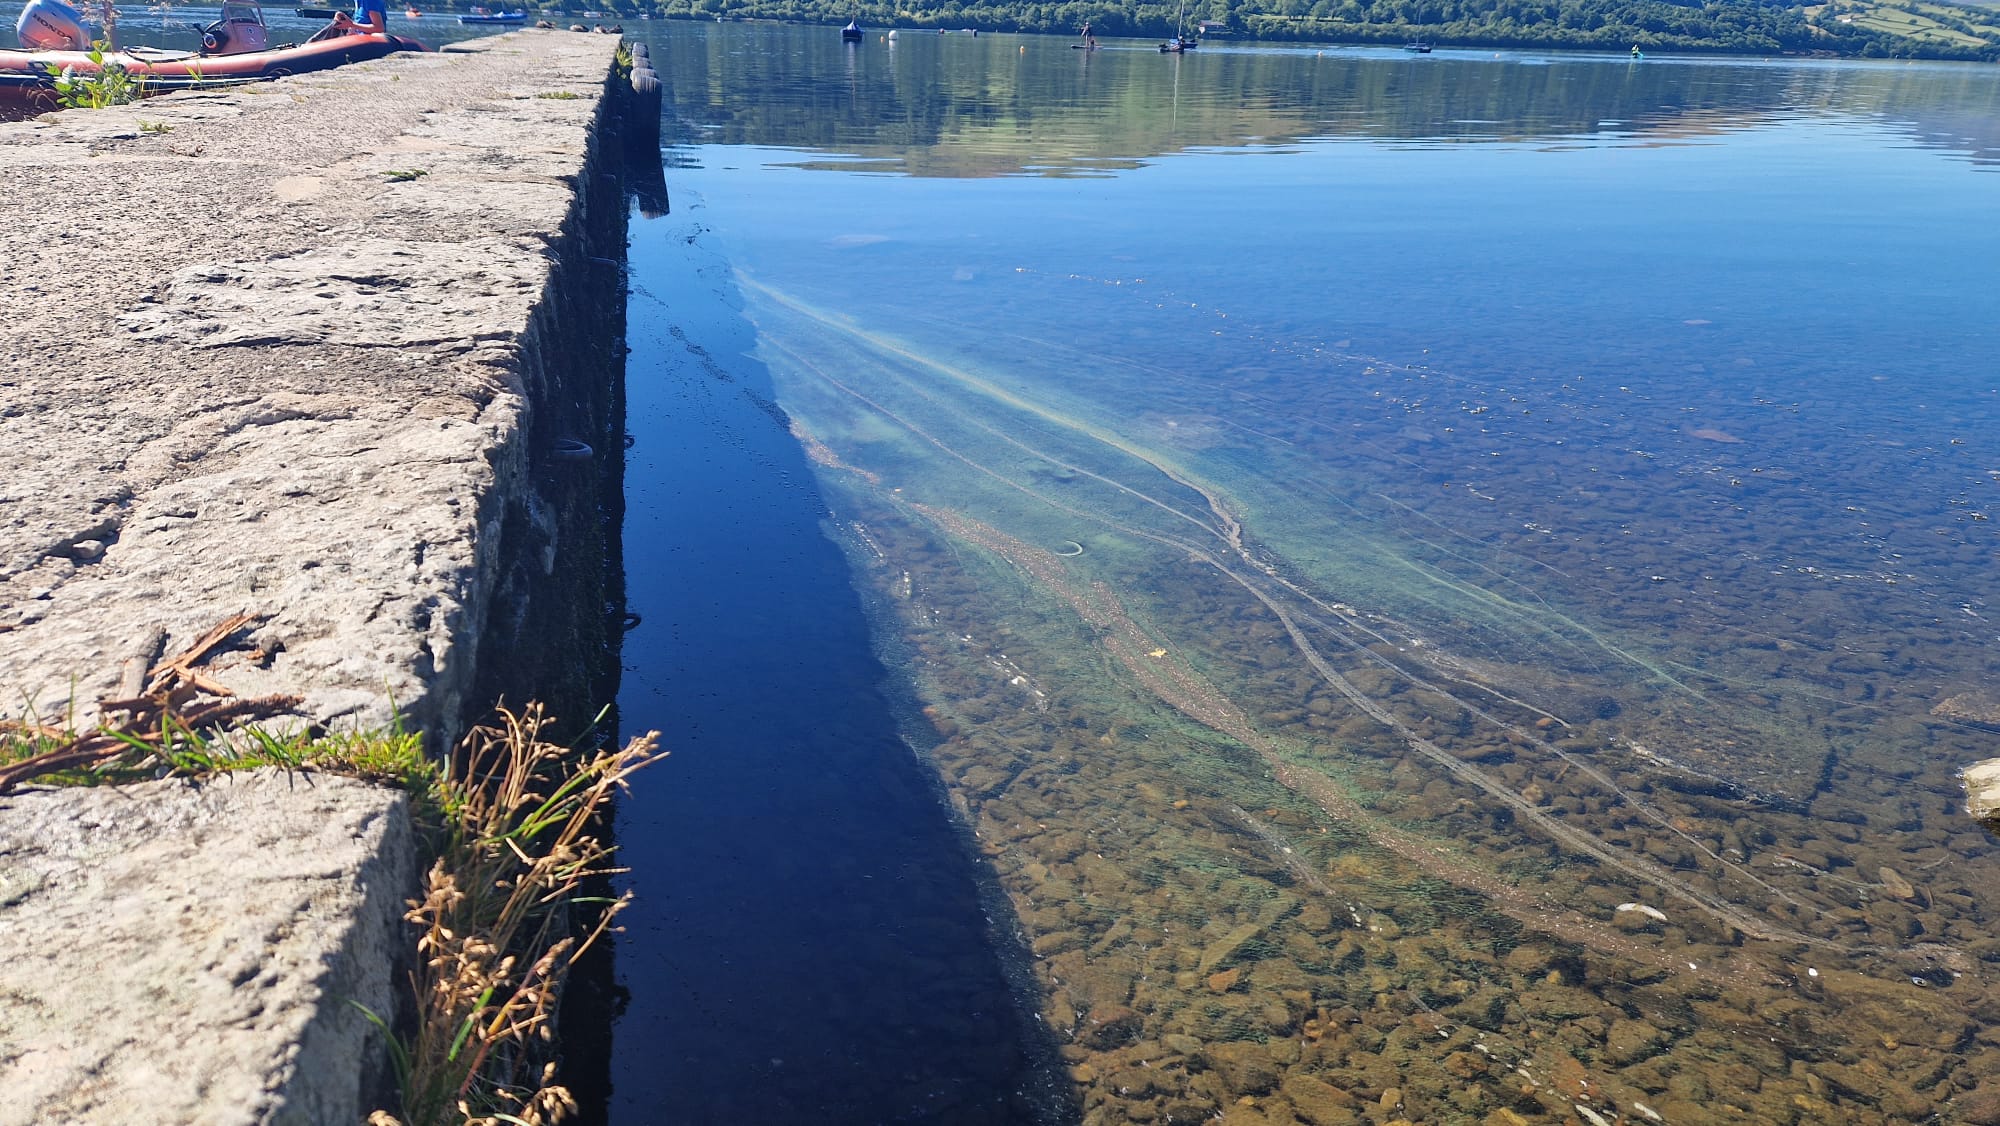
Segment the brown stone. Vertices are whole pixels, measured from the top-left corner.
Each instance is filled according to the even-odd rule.
[[[1095,960],[1062,974],[1062,981],[1083,1006],[1126,1004],[1130,1002],[1136,974],[1123,964],[1123,959],[1114,956]]]
[[[1264,928],[1260,925],[1253,923],[1238,926],[1216,941],[1205,947],[1201,953],[1198,968],[1204,974],[1212,972],[1242,952],[1244,948],[1263,933]]]
[[[1331,910],[1326,904],[1317,901],[1304,904],[1296,918],[1296,922],[1300,928],[1312,934],[1321,934],[1331,928],[1333,921]]]
[[[1471,1080],[1485,1075],[1491,1067],[1484,1057],[1472,1052],[1459,1051],[1451,1053],[1444,1058],[1443,1065],[1446,1071],[1460,1079]]]
[[[1264,1113],[1262,1109],[1252,1104],[1241,1103],[1225,1108],[1222,1119],[1222,1126],[1276,1126],[1280,1123],[1290,1126],[1292,1119],[1288,1114],[1275,1121]]]
[[[959,724],[939,708],[935,706],[928,706],[922,709],[924,715],[930,722],[938,734],[948,739],[958,734],[960,730]]]
[[[1938,717],[1988,725],[2000,725],[2000,699],[1989,693],[1975,690],[1956,694],[1941,701],[1931,709],[1931,714]]]
[[[1236,986],[1241,980],[1243,972],[1241,967],[1236,967],[1210,975],[1206,980],[1206,986],[1212,992],[1219,994],[1228,992]]]
[[[1662,1032],[1645,1023],[1626,1019],[1621,1019],[1613,1022],[1607,1034],[1604,1056],[1607,1061],[1620,1066],[1636,1063],[1658,1053],[1665,1045],[1667,1037]]]
[[[1355,1112],[1360,1103],[1355,1097],[1311,1076],[1296,1074],[1286,1077],[1282,1084],[1283,1093],[1292,1103],[1299,1116],[1314,1126],[1353,1126],[1361,1121]]]
[[[1142,1019],[1138,1013],[1123,1005],[1099,1005],[1092,1008],[1084,1018],[1078,1039],[1087,1046],[1099,1050],[1107,1050],[1123,1046],[1138,1038],[1142,1028]]]
[[[1210,1065],[1223,1081],[1228,1095],[1232,1097],[1262,1095],[1277,1087],[1281,1072],[1273,1061],[1264,1045],[1247,1041],[1210,1044],[1203,1053]]]
[[[1106,1076],[1105,1087],[1118,1092],[1121,1097],[1136,1101],[1150,1099],[1158,1096],[1179,1094],[1179,1086],[1174,1074],[1160,1068],[1150,1067],[1129,1067]]]
[[[1957,1099],[1953,1107],[1957,1120],[1970,1126],[2000,1126],[2000,1088],[1990,1084],[1981,1086]]]
[[[1217,1111],[1216,1106],[1188,1099],[1170,1099],[1161,1104],[1159,1121],[1174,1126],[1195,1126],[1213,1121]]]
[[[1074,948],[1080,944],[1079,936],[1072,932],[1064,931],[1037,936],[1031,943],[1031,947],[1038,956],[1045,957]]]
[[[1531,977],[1537,977],[1546,973],[1554,959],[1554,952],[1545,946],[1529,943],[1515,948],[1507,953],[1503,961],[1505,966],[1512,971]]]
[[[1896,899],[1909,901],[1918,899],[1917,890],[1893,867],[1883,866],[1878,869],[1878,876],[1885,892]]]

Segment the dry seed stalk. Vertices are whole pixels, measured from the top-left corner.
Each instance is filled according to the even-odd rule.
[[[408,1125],[525,1123],[535,1126],[559,1122],[576,1107],[545,1057],[561,983],[578,958],[607,930],[631,893],[609,904],[581,939],[571,935],[568,905],[586,880],[619,871],[607,865],[612,851],[593,834],[593,823],[631,774],[659,757],[656,732],[631,740],[622,750],[594,750],[575,762],[577,752],[541,740],[549,721],[537,704],[519,714],[501,710],[499,723],[470,733],[443,785],[445,814],[439,858],[431,868],[426,895],[405,917],[424,928],[418,945],[422,965],[412,974],[418,1007],[416,1039],[398,1052],[403,1082],[404,1119]]]
[[[143,691],[133,698],[99,700],[100,721],[98,729],[80,734],[29,721],[0,723],[0,735],[26,743],[37,741],[52,744],[47,750],[10,762],[0,762],[0,796],[46,776],[68,771],[141,770],[164,763],[179,767],[175,752],[190,743],[203,743],[202,734],[280,715],[299,705],[299,697],[280,695],[241,699],[198,667],[242,629],[260,620],[259,615],[244,613],[222,620],[177,654],[155,663],[145,675]]]

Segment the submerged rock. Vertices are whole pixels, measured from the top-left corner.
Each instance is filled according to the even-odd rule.
[[[1911,901],[1918,899],[1918,894],[1914,886],[1892,867],[1884,866],[1877,871],[1883,890],[1890,896],[1896,899]]]
[[[2000,700],[1990,693],[1976,690],[1956,694],[1941,701],[1930,709],[1932,715],[1942,718],[1986,726],[2000,726]]]
[[[1955,1106],[1960,1121],[1975,1126],[2000,1126],[2000,1090],[1990,1085],[1982,1085],[1959,1098]]]
[[[1255,922],[1238,926],[1220,939],[1206,946],[1201,954],[1198,970],[1204,976],[1212,973],[1225,963],[1243,954],[1262,934],[1265,928]],[[1996,760],[1996,768],[2000,768],[2000,760]]]
[[[1123,1005],[1110,1004],[1093,1007],[1085,1018],[1083,1027],[1078,1038],[1085,1046],[1099,1050],[1108,1050],[1123,1046],[1137,1039],[1142,1027],[1142,1019],[1137,1012]]]

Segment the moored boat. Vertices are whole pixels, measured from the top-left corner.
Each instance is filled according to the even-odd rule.
[[[1427,54],[1432,52],[1433,48],[1431,44],[1421,41],[1414,41],[1405,45],[1403,50],[1414,53]]]
[[[233,85],[329,69],[351,62],[379,58],[395,52],[430,50],[417,40],[385,34],[318,34],[305,43],[272,45],[260,5],[253,0],[225,0],[218,19],[202,29],[202,48],[194,51],[134,46],[115,50],[93,50],[93,33],[65,0],[29,0],[16,26],[22,48],[0,50],[0,98],[54,104],[56,78],[63,74],[88,77],[117,66],[137,81],[143,95],[201,86]]]
[[[1197,46],[1197,38],[1188,33],[1185,24],[1185,0],[1183,0],[1177,15],[1175,36],[1159,46],[1160,53],[1183,53]]]
[[[458,17],[460,25],[503,25],[524,23],[526,18],[525,10],[492,12],[476,9],[472,12]]]
[[[844,42],[860,42],[863,37],[863,33],[857,21],[852,21],[842,29],[841,34]]]

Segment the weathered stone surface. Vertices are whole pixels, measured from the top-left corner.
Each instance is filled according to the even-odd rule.
[[[582,336],[608,356],[619,342],[578,306],[615,307],[622,189],[590,163],[615,39],[525,33],[278,82],[0,125],[0,171],[10,218],[0,275],[10,314],[0,321],[0,713],[87,724],[127,665],[172,652],[238,611],[261,616],[203,670],[240,694],[298,694],[299,718],[333,726],[382,726],[396,709],[442,742],[492,702],[475,654],[525,637],[568,552],[601,564],[601,549],[570,544],[562,498],[589,486],[550,486],[552,444],[589,411],[574,390]],[[387,1012],[415,865],[400,796],[337,779],[258,774],[196,787],[180,783],[15,795],[0,809],[0,1123],[350,1123],[359,1120],[369,1026],[348,1000]]]
[[[191,93],[128,107],[0,125],[0,177],[8,185],[9,231],[0,280],[11,314],[0,321],[0,716],[33,708],[52,719],[76,703],[81,719],[117,685],[120,662],[148,654],[161,630],[169,653],[236,611],[266,615],[213,674],[241,694],[300,693],[303,715],[322,722],[385,723],[392,700],[421,728],[452,733],[470,719],[473,652],[509,607],[495,608],[499,554],[553,550],[553,523],[524,484],[539,464],[536,373],[552,343],[535,326],[574,215],[615,41],[607,37],[527,32],[223,93]]]
[[[503,239],[474,239],[461,244],[408,244],[386,238],[364,238],[339,246],[309,249],[268,260],[202,263],[181,268],[164,282],[150,303],[118,318],[129,339],[180,343],[206,349],[282,344],[404,349],[514,336],[523,296],[533,299],[546,271],[544,263]]]
[[[113,788],[33,792],[0,799],[0,1020],[0,1124],[97,1123],[354,1123],[361,1117],[366,1055],[381,1046],[350,999],[390,1015],[410,941],[400,917],[413,890],[414,846],[404,795],[347,779],[267,770],[198,785],[176,780]]]

